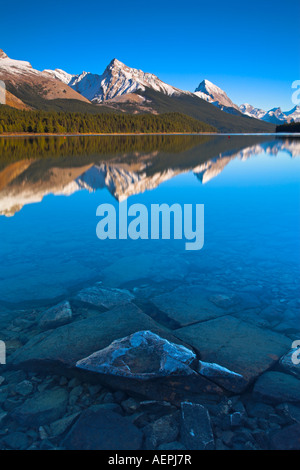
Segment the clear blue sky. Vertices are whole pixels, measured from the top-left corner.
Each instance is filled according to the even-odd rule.
[[[207,78],[225,90],[234,102],[238,104],[245,102],[267,109],[277,106],[287,110],[294,106],[291,101],[292,90],[291,85],[294,80],[300,79],[300,0],[255,0],[247,1],[157,0],[147,2],[132,0],[128,2],[116,0],[57,1],[47,2],[32,0],[1,3],[0,47],[12,58],[29,60],[36,69],[61,68],[71,73],[79,73],[84,70],[100,74],[114,56],[128,65],[157,75],[163,80],[180,88],[193,91],[202,79]]]

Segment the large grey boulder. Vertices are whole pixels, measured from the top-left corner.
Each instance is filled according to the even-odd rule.
[[[82,290],[76,295],[75,299],[88,304],[98,307],[104,307],[110,309],[120,305],[123,305],[133,300],[134,296],[128,291],[124,289],[119,289],[104,287],[101,282],[96,284],[93,286],[89,287]]]
[[[287,402],[294,403],[300,403],[300,380],[288,374],[272,371],[270,371],[265,373],[259,378],[255,384],[253,391],[254,397],[260,400],[269,402],[274,404]]]
[[[280,358],[290,347],[290,339],[278,333],[272,332],[242,321],[230,316],[223,317],[189,326],[173,331],[173,334],[186,343],[191,345],[200,355],[202,361],[212,363],[216,363],[234,372],[243,376],[248,384],[276,363]]]
[[[175,344],[150,331],[140,331],[115,341],[108,347],[99,351],[77,362],[77,367],[95,374],[107,383],[115,387],[136,393],[151,399],[179,404],[183,399],[193,399],[197,402],[202,400],[204,396],[209,395],[221,396],[224,391],[217,385],[199,374],[197,370],[198,362],[194,353],[189,349],[181,345]]]
[[[161,377],[172,376],[177,376],[196,375],[195,369],[191,368],[197,364],[196,355],[189,349],[183,346],[169,342],[169,341],[149,331],[140,331],[124,338],[113,341],[108,347],[94,353],[88,357],[77,362],[76,366],[82,369],[98,373],[125,377],[134,379],[147,380]]]

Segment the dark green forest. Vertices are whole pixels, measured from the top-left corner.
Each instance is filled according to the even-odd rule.
[[[276,132],[280,133],[284,132],[293,133],[300,133],[300,122],[296,123],[292,123],[280,125],[276,127]]]
[[[141,114],[137,115],[108,113],[106,114],[96,114],[72,112],[23,111],[14,109],[7,106],[0,106],[0,133],[65,134],[87,134],[100,133],[104,134],[121,133],[163,133],[186,132],[216,132],[216,129],[212,126],[186,115],[175,112],[157,115],[149,114]]]

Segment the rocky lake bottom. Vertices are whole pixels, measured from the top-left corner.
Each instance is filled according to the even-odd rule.
[[[126,289],[113,288],[100,282],[81,290],[68,299],[48,308],[2,311],[1,334],[7,345],[7,369],[1,369],[0,386],[0,444],[2,449],[161,449],[165,450],[218,449],[299,449],[300,422],[300,369],[292,361],[291,344],[300,336],[299,325],[296,320],[299,310],[299,301],[286,301],[280,292],[274,292],[271,305],[260,285],[249,285],[235,293],[217,289],[204,289],[195,279],[188,285],[173,280],[162,284],[147,282]]]

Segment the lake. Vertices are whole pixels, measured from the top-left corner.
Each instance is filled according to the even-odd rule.
[[[280,374],[298,381],[299,373],[290,375],[277,367],[279,359],[291,349],[294,341],[300,339],[299,307],[300,251],[300,139],[276,135],[230,136],[165,135],[159,136],[0,138],[0,340],[6,341],[8,364],[10,358],[21,375],[17,378],[9,371],[5,372],[8,383],[21,383],[34,377],[39,384],[41,370],[31,365],[41,366],[49,381],[48,389],[65,387],[62,377],[72,380],[59,364],[62,352],[55,356],[49,339],[60,328],[64,339],[70,325],[88,321],[102,315],[106,318],[107,342],[86,337],[86,342],[95,340],[101,350],[115,340],[139,330],[151,329],[152,322],[169,331],[176,340],[190,346],[203,361],[218,364],[243,376],[248,385],[241,389],[225,388],[229,395],[249,394],[256,380],[269,374]],[[186,251],[185,239],[174,239],[172,223],[170,239],[99,239],[95,233],[99,218],[96,214],[99,204],[111,204],[117,211],[123,203],[144,205],[148,209],[155,204],[204,205],[204,245],[200,250]],[[40,333],[40,317],[50,308],[65,301],[70,301],[72,320]],[[246,397],[243,404],[259,399],[274,410],[279,403],[289,401],[278,386],[282,400],[269,391],[270,385],[266,377],[266,384],[260,384],[250,400]],[[126,319],[127,300],[148,319],[134,322],[132,330],[120,327]],[[31,437],[27,431],[41,423],[23,420],[16,414],[19,428],[26,434],[27,444],[41,446],[40,437]],[[51,418],[55,422],[64,415],[81,411],[94,403],[91,398],[82,401],[69,402],[69,410]],[[14,404],[4,407],[10,413],[22,406],[24,399],[40,393],[35,384],[30,393],[17,396]],[[94,352],[85,345],[83,339],[73,346],[76,361]],[[104,395],[122,390],[131,396],[130,389],[104,383]],[[111,303],[112,296],[121,290],[129,299]],[[255,429],[259,429],[259,417],[247,409],[249,419],[256,420]],[[121,308],[120,313],[110,321],[108,315],[112,308]],[[61,437],[54,436],[48,446],[61,445]],[[238,441],[228,447],[245,448],[245,442]],[[144,396],[158,400],[157,392]],[[101,289],[101,302],[97,300],[97,288]],[[276,425],[270,419],[268,423],[275,432]],[[291,402],[300,406],[297,396]],[[37,344],[44,348],[42,356]],[[49,421],[39,421],[48,426]]]

